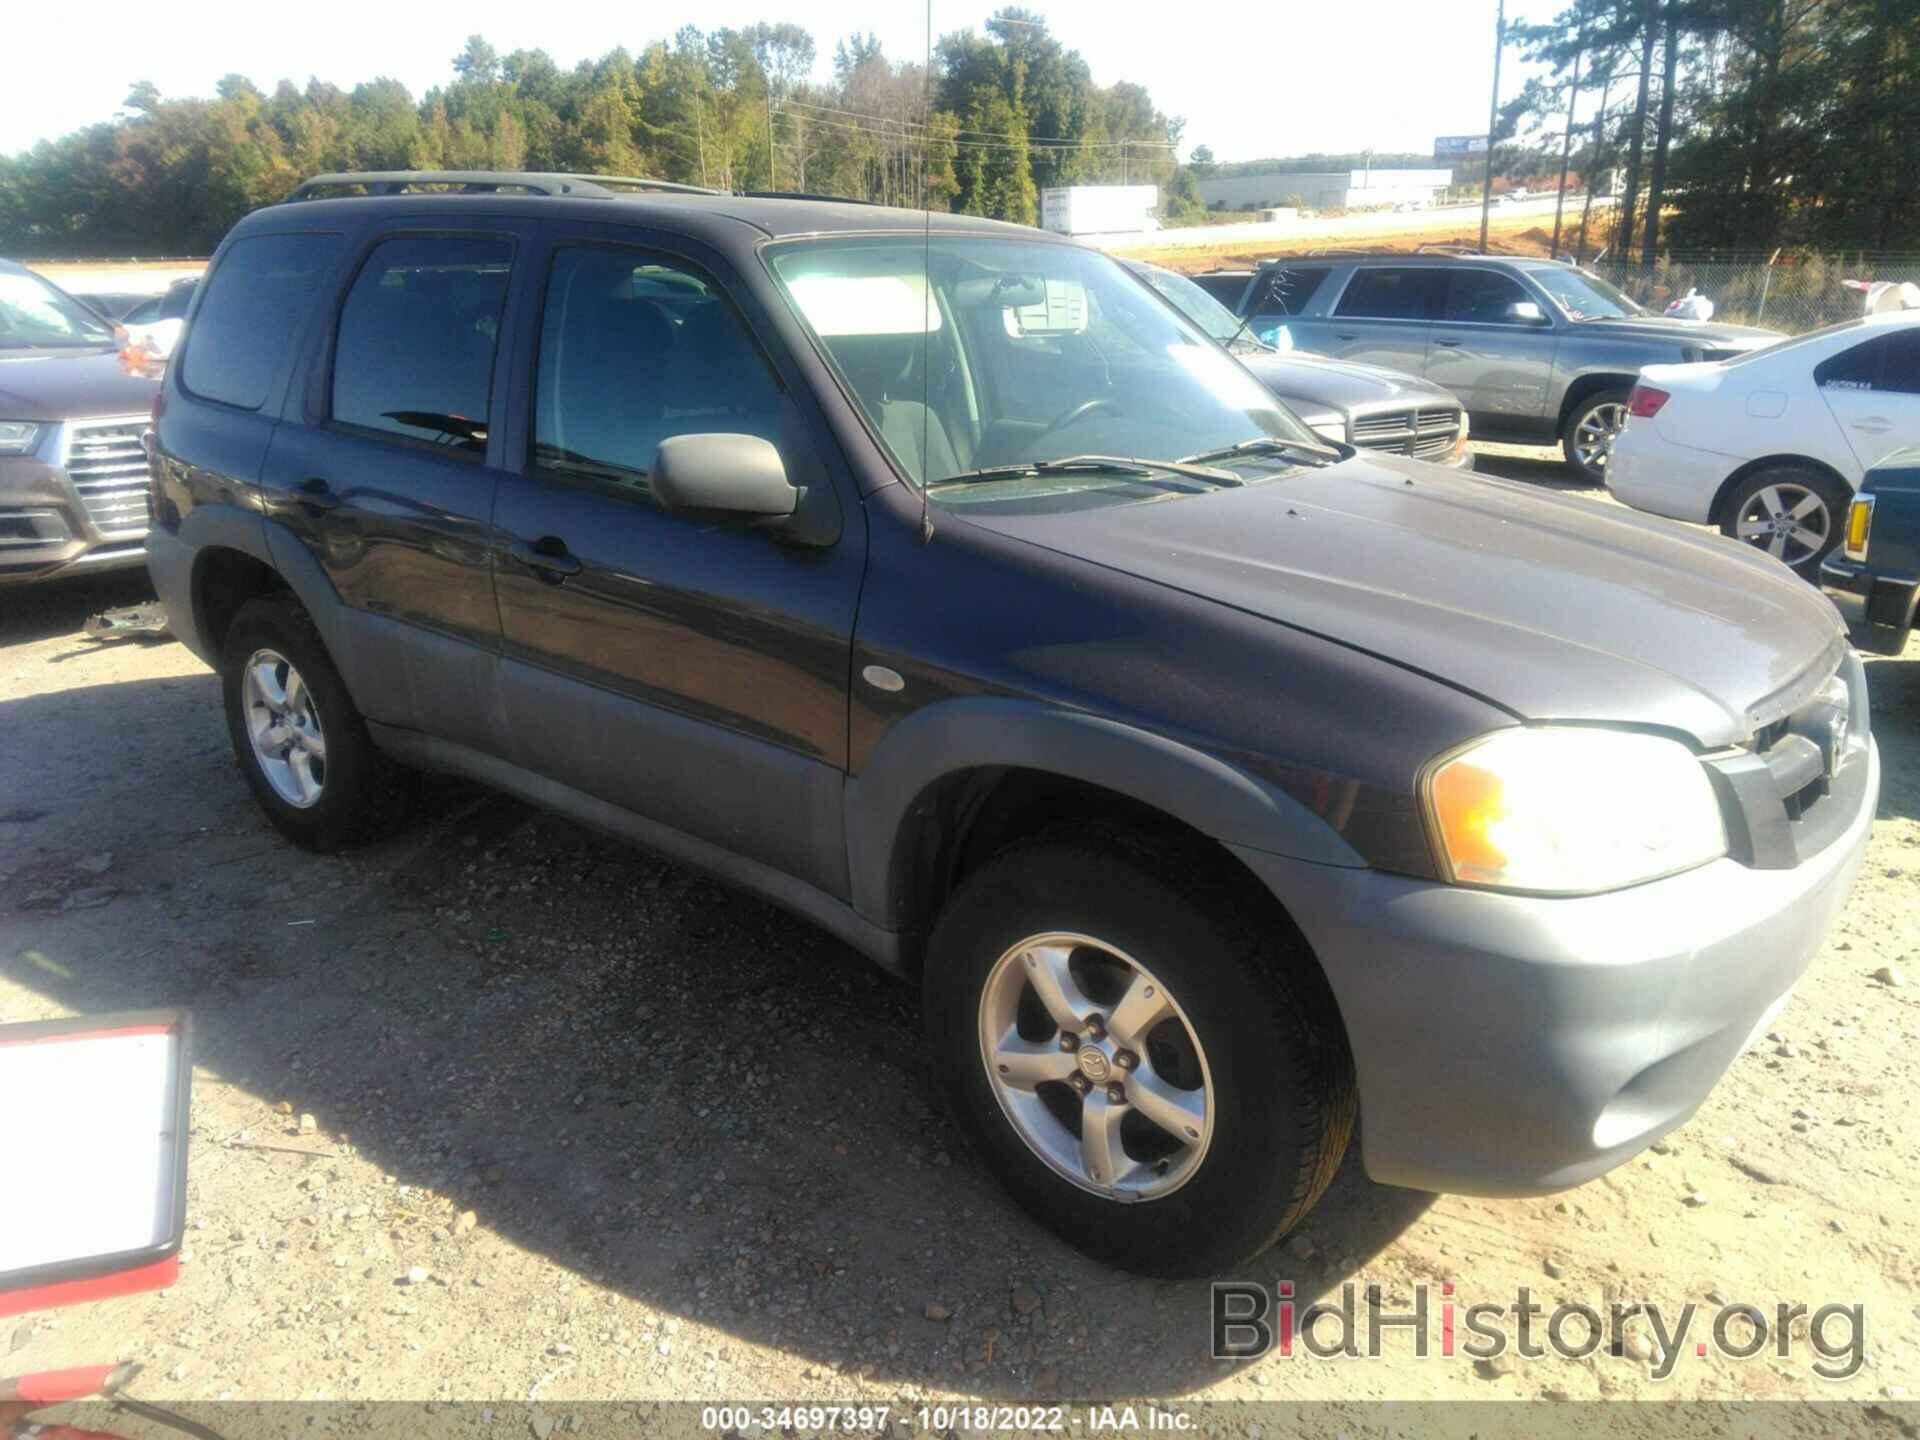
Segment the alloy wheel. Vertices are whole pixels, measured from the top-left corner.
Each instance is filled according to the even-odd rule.
[[[1735,520],[1736,537],[1763,550],[1791,566],[1799,566],[1823,552],[1830,536],[1830,514],[1823,496],[1800,485],[1782,482],[1761,487],[1747,500]]]
[[[1133,1202],[1159,1198],[1175,1191],[1197,1172],[1212,1137],[1216,1103],[1205,1054],[1175,997],[1146,967],[1114,946],[1083,934],[1051,933],[1024,938],[999,957],[981,992],[978,1029],[982,1061],[999,1104],[1015,1131],[1041,1161],[1074,1185],[1117,1201]]]
[[[256,762],[276,794],[289,805],[304,809],[320,801],[326,780],[326,744],[320,718],[311,693],[297,669],[279,652],[264,648],[252,653],[243,673],[242,694],[246,724]]]
[[[1608,402],[1594,406],[1580,417],[1574,431],[1574,449],[1580,465],[1592,474],[1604,474],[1609,460],[1611,446],[1623,423],[1626,412],[1623,403]]]

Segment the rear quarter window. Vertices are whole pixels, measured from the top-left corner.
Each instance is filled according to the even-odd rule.
[[[181,384],[191,395],[244,409],[258,410],[267,400],[272,382],[288,358],[295,337],[343,241],[338,234],[284,233],[244,237],[231,244],[210,278],[181,362]]]

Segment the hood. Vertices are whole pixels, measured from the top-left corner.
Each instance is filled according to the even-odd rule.
[[[1272,392],[1285,399],[1346,410],[1370,408],[1399,401],[1409,405],[1443,403],[1451,407],[1458,404],[1450,392],[1421,378],[1384,368],[1297,352],[1263,353],[1240,356],[1243,364]]]
[[[1788,338],[1783,332],[1742,325],[1709,321],[1694,321],[1654,315],[1617,319],[1601,319],[1571,322],[1571,333],[1577,336],[1592,334],[1725,350],[1745,351],[1762,347]]]
[[[159,389],[158,378],[130,373],[116,351],[87,350],[0,351],[0,418],[47,421],[146,413]]]
[[[1838,664],[1847,643],[1839,615],[1817,590],[1752,548],[1621,508],[1386,456],[1364,456],[1262,484],[1158,502],[1052,515],[980,517],[974,522],[1007,535],[1226,604],[1376,655],[1460,687],[1527,720],[1592,721],[1655,727],[1683,733],[1707,749],[1735,743],[1798,707]]]

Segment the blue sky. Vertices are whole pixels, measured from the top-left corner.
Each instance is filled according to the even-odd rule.
[[[795,20],[814,34],[825,73],[836,38],[871,30],[895,58],[925,54],[926,5],[892,0],[806,0],[787,9],[759,0],[717,0],[632,8],[576,3],[528,6],[523,0],[469,0],[458,7],[393,0],[330,0],[321,6],[95,0],[81,11],[50,4],[16,4],[3,25],[12,62],[0,96],[0,154],[112,116],[134,81],[150,78],[167,96],[208,95],[221,75],[239,71],[269,89],[283,77],[303,84],[311,76],[346,85],[386,73],[419,94],[450,77],[450,61],[468,33],[481,32],[501,51],[539,47],[565,66],[623,44],[634,50],[690,21],[708,29],[765,20]],[[1164,111],[1187,117],[1186,145],[1208,144],[1221,160],[1313,151],[1425,149],[1436,135],[1485,129],[1490,74],[1494,0],[1300,0],[1212,10],[1188,27],[1177,9],[1135,7],[1126,0],[1028,0],[1065,44],[1082,52],[1102,85],[1125,79],[1145,84]],[[980,26],[994,5],[933,0],[934,32]],[[1556,0],[1511,0],[1509,15],[1540,20],[1562,7]],[[1510,96],[1524,80],[1510,51],[1502,88]]]

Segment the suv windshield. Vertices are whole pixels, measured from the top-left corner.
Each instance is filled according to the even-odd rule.
[[[1059,244],[965,236],[811,240],[772,248],[770,262],[790,305],[812,333],[903,472],[915,483],[965,480],[984,491],[1015,484],[1025,492],[1102,489],[1142,492],[1204,487],[1205,476],[1166,470],[1165,463],[1265,440],[1220,462],[1273,474],[1302,462],[1298,446],[1327,461],[1335,455],[1222,349],[1105,255]],[[1046,461],[1072,461],[1039,474],[1019,471]],[[944,499],[979,500],[954,486]]]
[[[89,346],[104,346],[116,343],[108,323],[94,312],[33,275],[16,272],[0,273],[0,349]]]
[[[1606,281],[1586,272],[1559,265],[1531,267],[1527,273],[1549,296],[1568,318],[1577,321],[1588,320],[1620,319],[1647,315],[1646,310]]]

